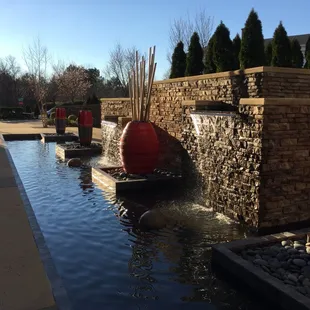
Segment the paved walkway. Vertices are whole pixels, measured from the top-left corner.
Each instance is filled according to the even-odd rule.
[[[0,139],[0,248],[0,310],[56,310],[55,301],[52,292],[50,284],[48,280],[33,236],[33,232],[30,226],[21,195],[16,182],[5,147],[5,143]],[[55,132],[55,127],[43,128],[40,121],[28,121],[26,122],[0,122],[0,134],[22,134],[45,133],[51,133]],[[93,139],[99,141],[101,138],[101,130],[94,127],[93,134]],[[77,128],[68,128],[67,132],[77,132]]]

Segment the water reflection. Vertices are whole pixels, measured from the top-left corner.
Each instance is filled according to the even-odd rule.
[[[55,156],[54,144],[39,145],[36,141],[29,142],[12,142],[9,147],[14,160],[51,252],[54,261],[74,306],[73,310],[98,309],[216,309],[267,309],[260,307],[246,296],[235,291],[231,285],[217,277],[210,266],[210,245],[242,237],[244,233],[238,225],[194,202],[195,192],[191,192],[188,198],[183,189],[178,189],[174,192],[158,192],[150,195],[145,192],[124,196],[116,195],[112,192],[100,190],[98,186],[92,182],[90,167],[70,168]],[[164,212],[170,223],[166,228],[158,231],[144,231],[139,226],[139,217],[150,208]],[[36,155],[38,162],[34,165],[33,159]],[[84,164],[88,165],[91,161],[85,159]],[[22,149],[19,143],[24,143]]]
[[[87,167],[87,166],[79,169],[80,175],[78,179],[80,180],[80,186],[84,192],[85,191],[92,192],[88,190],[90,189],[93,189],[93,185],[91,171],[91,167]]]

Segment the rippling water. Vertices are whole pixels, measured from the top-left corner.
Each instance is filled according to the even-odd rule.
[[[144,208],[137,207],[128,201],[101,190],[92,183],[90,168],[69,168],[55,156],[55,143],[43,144],[39,141],[13,141],[7,143],[12,156],[58,271],[63,280],[74,310],[122,309],[266,309],[248,297],[238,292],[212,272],[210,264],[210,244],[244,237],[238,225],[232,223],[222,216],[213,214],[208,210],[183,199],[164,200],[159,197],[149,200]],[[156,207],[160,206],[168,218],[177,219],[178,225],[155,232],[140,231],[136,224],[136,220],[149,206]],[[127,209],[127,216],[122,212]]]

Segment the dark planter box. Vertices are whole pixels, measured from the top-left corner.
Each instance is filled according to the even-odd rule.
[[[152,174],[148,175],[145,177],[124,180],[120,180],[114,177],[110,172],[121,167],[112,167],[96,168],[92,167],[92,177],[94,182],[103,188],[108,189],[116,193],[137,190],[145,189],[152,190],[156,189],[157,190],[160,188],[175,187],[181,184],[182,178],[181,176],[172,176]]]
[[[246,260],[241,257],[237,253],[245,249],[257,246],[262,247],[267,246],[271,246],[284,240],[297,240],[304,237],[308,233],[309,229],[299,230],[301,231],[289,232],[261,237],[260,237],[234,241],[224,244],[217,244],[212,247],[212,262],[214,266],[225,272],[230,279],[234,279],[237,283],[239,281],[244,284],[254,292],[264,298],[268,299],[278,306],[277,309],[295,310],[304,309],[302,310],[310,309],[310,299],[302,294],[286,285],[281,281],[257,267],[253,263]]]
[[[102,147],[100,144],[96,143],[92,143],[92,147],[84,147],[74,148],[71,146],[80,146],[78,145],[80,144],[76,143],[68,144],[60,144],[56,145],[56,155],[60,157],[61,159],[65,160],[66,158],[83,157],[89,156],[98,155],[102,154]]]
[[[78,141],[78,136],[73,133],[57,134],[46,134],[42,133],[41,135],[43,144],[44,143],[53,142],[67,142]]]

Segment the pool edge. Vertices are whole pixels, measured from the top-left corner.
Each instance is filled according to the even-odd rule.
[[[61,310],[68,310],[72,309],[72,306],[66,290],[59,275],[55,265],[53,261],[49,250],[46,244],[45,239],[36,218],[35,214],[28,197],[25,189],[6,143],[6,142],[2,134],[0,134],[0,141],[4,149],[14,177],[23,203],[23,206],[27,215],[28,221],[31,228],[33,237],[46,275],[49,283],[51,287],[52,292],[55,302],[56,309]]]

